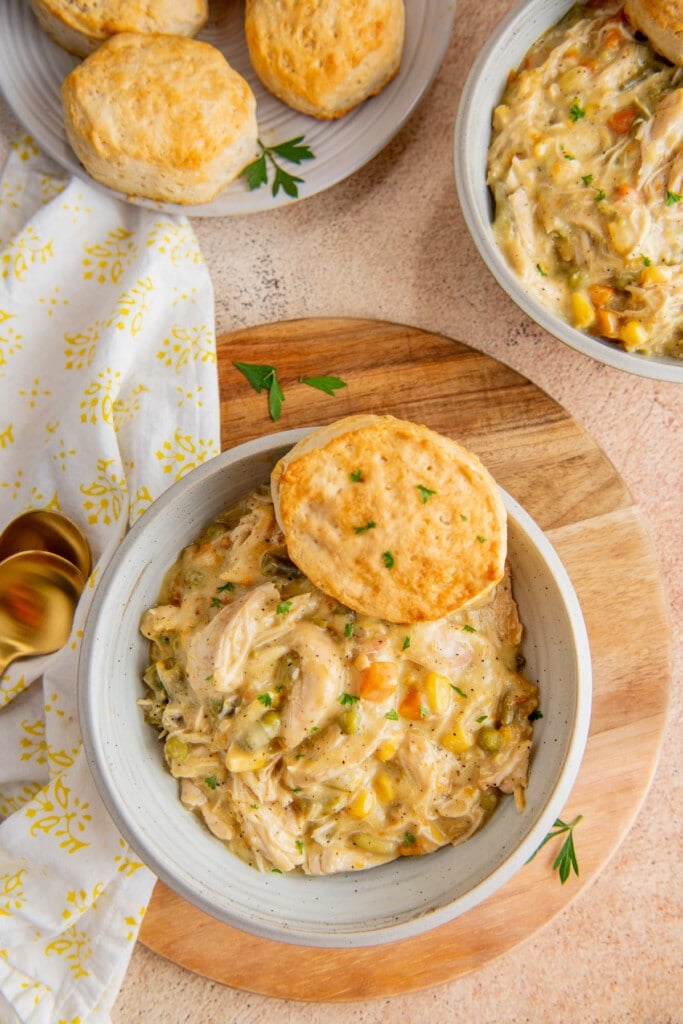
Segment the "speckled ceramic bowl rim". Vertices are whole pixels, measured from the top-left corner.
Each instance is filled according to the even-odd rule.
[[[539,573],[543,586],[526,587],[540,609],[553,603],[548,591],[556,587],[557,614],[566,620],[562,642],[554,641],[561,675],[566,665],[566,678],[558,686],[563,711],[547,710],[536,728],[541,735],[530,778],[528,810],[518,815],[511,801],[499,809],[486,827],[460,847],[448,847],[426,857],[403,858],[367,871],[317,878],[308,876],[260,874],[233,857],[177,799],[177,783],[163,767],[159,744],[134,701],[144,691],[140,679],[147,644],[136,632],[142,608],[155,599],[161,577],[181,549],[222,506],[215,503],[236,476],[256,469],[264,483],[275,460],[309,431],[295,430],[270,435],[226,451],[187,475],[150,506],[125,537],[99,583],[84,630],[78,677],[80,722],[87,759],[101,797],[122,836],[160,879],[195,906],[229,925],[267,939],[317,947],[361,947],[407,938],[449,921],[489,897],[525,864],[562,810],[579,769],[587,737],[591,705],[591,666],[588,639],[578,599],[561,561],[542,531],[510,495],[502,491],[521,566],[523,549],[530,576]],[[558,670],[545,656],[549,687]],[[545,779],[539,767],[547,758],[553,769]],[[503,838],[494,851],[491,841],[500,827]],[[546,645],[545,635],[534,639],[534,648]],[[201,499],[212,491],[212,508]],[[481,868],[489,857],[493,869]],[[165,542],[164,558],[156,557]]]
[[[556,317],[539,303],[524,289],[499,248],[492,231],[493,203],[485,181],[492,111],[500,100],[510,70],[519,66],[530,45],[572,7],[574,0],[527,0],[514,9],[500,22],[475,60],[468,75],[459,104],[454,132],[454,167],[457,192],[466,224],[480,255],[497,281],[518,306],[549,333],[571,347],[600,362],[636,375],[664,381],[683,382],[683,361],[664,356],[648,356],[627,352],[607,342],[578,330]]]

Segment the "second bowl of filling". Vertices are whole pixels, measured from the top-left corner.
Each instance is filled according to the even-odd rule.
[[[653,378],[683,380],[683,261],[680,242],[683,224],[683,70],[667,61],[625,17],[622,3],[578,4],[532,0],[505,18],[473,66],[461,102],[455,136],[456,179],[465,219],[486,263],[512,298],[548,331],[579,350],[613,366]]]

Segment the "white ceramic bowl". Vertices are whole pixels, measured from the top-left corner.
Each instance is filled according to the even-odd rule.
[[[504,494],[509,517],[509,550],[517,599],[526,631],[524,647],[530,677],[539,684],[543,717],[536,724],[526,811],[517,814],[512,800],[505,801],[482,830],[465,843],[421,857],[405,858],[365,871],[325,877],[257,872],[230,853],[178,799],[178,785],[162,762],[161,746],[136,703],[144,689],[140,678],[147,662],[147,643],[137,631],[142,612],[156,601],[164,573],[207,521],[254,486],[267,481],[271,467],[307,430],[295,430],[267,436],[223,453],[174,484],[133,526],[101,579],[85,629],[79,672],[79,710],[85,749],[97,786],[116,825],[134,850],[166,884],[196,906],[233,927],[274,940],[319,947],[349,947],[376,944],[415,935],[454,918],[492,894],[527,861],[562,810],[580,765],[590,719],[591,671],[588,641],[578,601],[562,564],[542,532],[514,500]]]
[[[683,361],[665,356],[649,356],[624,351],[613,344],[578,330],[549,311],[525,290],[496,242],[492,229],[493,201],[486,183],[488,150],[490,142],[492,113],[502,96],[510,70],[518,67],[532,44],[570,9],[574,0],[526,0],[503,19],[478,55],[469,73],[459,104],[454,137],[454,162],[456,186],[465,221],[480,254],[491,272],[510,297],[534,320],[552,335],[573,348],[603,363],[641,376],[659,380],[683,382]]]

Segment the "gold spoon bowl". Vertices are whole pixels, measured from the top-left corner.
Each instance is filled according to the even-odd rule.
[[[87,579],[91,570],[91,551],[87,540],[82,530],[68,517],[60,512],[44,509],[37,509],[23,513],[10,522],[0,534],[0,561],[20,552],[33,551],[41,551],[53,553],[70,562],[76,567],[83,579]]]
[[[51,653],[65,645],[71,630],[75,609],[85,585],[85,579],[71,562],[51,552],[41,551],[23,551],[6,557],[0,564],[0,677],[14,659]]]

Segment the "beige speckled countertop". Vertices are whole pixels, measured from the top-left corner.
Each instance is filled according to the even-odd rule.
[[[681,665],[683,661],[682,508],[681,385],[657,383],[601,365],[553,340],[509,300],[487,272],[464,226],[454,187],[451,146],[457,103],[471,60],[509,5],[505,0],[459,0],[453,32],[444,64],[427,98],[393,142],[365,167],[329,191],[276,211],[242,218],[195,220],[194,225],[214,282],[217,332],[276,320],[312,316],[357,316],[400,321],[457,338],[502,360],[540,385],[589,431],[615,465],[648,520],[669,597],[674,636],[674,668],[668,721],[659,768],[632,830],[597,880],[540,932],[490,965],[455,982],[414,994],[363,1003],[322,1005],[279,1001],[220,986],[158,957],[138,943],[114,1009],[113,1024],[315,1024],[375,1024],[404,1021],[416,1024],[475,1021],[479,1024],[566,1024],[671,1024],[683,1021],[681,838]],[[19,128],[6,106],[0,103],[0,159]]]

